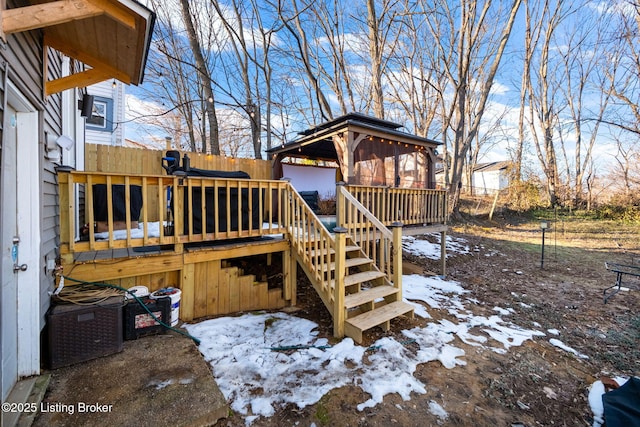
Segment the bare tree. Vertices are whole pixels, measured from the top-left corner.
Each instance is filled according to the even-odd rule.
[[[193,56],[194,56],[202,92],[206,101],[204,104],[209,126],[209,150],[211,154],[219,155],[220,151],[218,137],[218,122],[214,105],[215,99],[210,77],[212,74],[204,57],[199,38],[194,26],[194,18],[190,9],[189,0],[180,0],[180,3],[182,15]]]
[[[137,121],[143,121],[164,130],[166,134],[171,136],[178,146],[186,148],[192,151],[197,151],[199,146],[199,137],[196,106],[192,101],[197,95],[198,89],[192,78],[194,69],[193,64],[188,61],[191,57],[190,48],[180,37],[180,30],[176,28],[171,18],[172,11],[169,4],[153,0],[152,4],[158,16],[158,22],[155,27],[153,41],[155,49],[151,49],[147,64],[146,77],[146,83],[143,88],[146,101],[158,103],[158,107],[148,106],[146,116],[141,111]]]
[[[302,4],[302,10],[299,6],[299,0],[291,0],[292,11],[285,10],[283,5],[279,3],[278,12],[279,16],[285,27],[293,40],[293,46],[290,47],[295,51],[297,61],[302,67],[309,84],[314,103],[318,108],[322,120],[328,120],[333,118],[332,110],[328,100],[322,88],[321,82],[318,77],[321,72],[323,65],[314,54],[306,31],[303,26],[302,14],[313,5]]]
[[[609,179],[613,188],[614,192],[619,192],[623,194],[624,198],[627,202],[631,202],[631,198],[634,194],[636,198],[640,189],[640,139],[637,138],[630,141],[623,137],[617,136],[616,141],[617,152],[614,158],[614,165],[609,172]]]
[[[573,171],[568,171],[568,175],[573,175],[573,200],[575,205],[582,204],[585,181],[585,170],[592,161],[593,150],[596,143],[601,122],[609,105],[611,97],[611,88],[604,73],[599,72],[603,67],[607,67],[606,56],[605,30],[608,26],[607,22],[594,14],[587,8],[579,8],[577,18],[583,25],[574,28],[572,32],[565,32],[567,38],[565,42],[560,43],[558,48],[563,66],[562,73],[564,84],[560,86],[570,114],[575,146],[574,150]]]
[[[554,0],[553,4],[545,2],[535,24],[541,33],[538,49],[539,53],[534,59],[537,65],[534,72],[530,73],[527,88],[529,108],[529,127],[537,156],[546,180],[547,193],[551,204],[555,205],[558,201],[558,191],[561,184],[555,141],[554,131],[558,128],[562,106],[558,104],[558,92],[561,86],[556,80],[558,64],[551,56],[554,47],[554,36],[560,25],[569,13],[573,12],[569,9],[565,9],[564,2],[560,0]]]
[[[429,31],[423,13],[416,13],[416,7],[411,1],[407,0],[404,5],[402,13],[395,17],[400,23],[398,28],[399,38],[394,50],[394,54],[389,57],[388,66],[385,76],[388,87],[388,103],[391,107],[391,114],[398,116],[397,121],[407,123],[412,130],[419,136],[437,138],[441,130],[438,121],[441,102],[445,96],[439,91],[447,86],[444,73],[438,73],[436,52],[433,48],[432,35]]]
[[[478,133],[497,71],[512,30],[521,0],[514,0],[508,3],[487,1],[481,4],[474,1],[463,0],[458,8],[452,9],[445,3],[437,5],[438,9],[433,14],[430,5],[424,5],[424,13],[437,49],[438,66],[447,77],[447,86],[439,91],[443,95],[448,92],[453,93],[452,101],[446,104],[442,99],[443,111],[442,115],[443,137],[451,130],[451,165],[448,171],[451,209],[457,213],[463,172],[469,150]],[[475,88],[478,94],[477,99],[471,96]]]
[[[387,63],[398,43],[400,32],[394,30],[394,26],[395,6],[400,2],[392,0],[379,1],[371,0],[367,0],[367,18],[366,22],[368,38],[369,56],[368,61],[371,78],[370,93],[370,97],[372,101],[374,115],[379,118],[384,119],[385,115],[384,84],[383,80]],[[378,6],[379,10],[375,7]]]
[[[271,47],[274,34],[278,31],[277,24],[270,28],[265,28],[257,1],[252,1],[248,4],[234,0],[223,7],[217,0],[212,2],[229,36],[229,46],[233,54],[233,60],[228,61],[226,69],[229,80],[241,80],[241,85],[227,85],[228,89],[238,87],[237,91],[228,90],[225,95],[232,99],[234,104],[243,110],[250,123],[251,137],[255,159],[262,159],[261,127],[261,105],[263,101],[267,112],[267,148],[271,148],[270,137],[271,91],[271,68],[269,52]],[[265,95],[261,93],[264,89]]]
[[[179,147],[196,151],[215,152],[217,144],[217,120],[215,116],[214,99],[209,70],[215,67],[215,50],[212,45],[218,43],[218,36],[211,25],[202,25],[202,22],[210,22],[210,10],[202,7],[203,2],[191,2],[186,4],[173,1],[165,2],[150,0],[157,14],[157,20],[153,42],[155,49],[151,49],[147,67],[146,92],[146,100],[159,104],[157,116],[162,117],[178,113],[183,120],[157,120],[158,126],[167,130]],[[184,21],[185,9],[181,6],[187,6],[188,20]],[[216,142],[212,148],[208,141]],[[190,37],[184,37],[187,32]]]
[[[527,95],[531,80],[531,70],[534,52],[535,52],[539,42],[541,33],[541,21],[536,18],[541,12],[541,3],[536,1],[524,0],[524,53],[522,62],[523,68],[520,83],[518,124],[518,139],[515,151],[514,162],[514,177],[517,183],[522,180],[522,167],[523,155],[525,147],[525,141],[528,135],[526,129],[525,114],[527,110],[528,97]],[[545,8],[547,3],[545,2]]]
[[[401,35],[394,26],[394,17],[400,2],[396,0],[373,1],[366,0],[366,11],[342,1],[335,0],[331,2],[308,2],[304,0],[292,0],[290,10],[281,9],[280,17],[292,38],[292,43],[295,47],[295,64],[303,70],[307,81],[313,95],[312,103],[319,107],[321,117],[325,120],[333,118],[335,111],[344,114],[354,110],[365,113],[370,113],[379,118],[384,118],[387,107],[385,103],[385,87],[387,76],[387,64],[397,44],[397,38]],[[328,102],[335,99],[333,105]]]
[[[640,106],[638,102],[640,98],[640,42],[640,6],[636,3],[631,11],[623,7],[613,8],[608,16],[614,23],[610,26],[612,43],[607,46],[608,67],[604,70],[610,83],[610,93],[616,101],[614,107],[609,109],[602,121],[623,130],[636,134],[640,134]]]
[[[329,84],[335,94],[340,114],[345,114],[351,111],[362,110],[362,100],[356,100],[354,77],[347,59],[351,47],[348,41],[348,31],[344,17],[346,13],[346,3],[337,0],[330,2],[317,2],[309,9],[309,13],[313,15],[313,20],[318,27],[324,43],[318,43],[318,54],[327,59],[330,67],[323,67],[319,70],[324,78]]]

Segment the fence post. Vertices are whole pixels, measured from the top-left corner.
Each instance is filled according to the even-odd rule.
[[[445,228],[441,233],[441,276],[442,278],[446,278],[446,237],[447,233],[446,230],[446,226]]]
[[[334,299],[333,312],[334,337],[339,338],[343,338],[345,331],[345,317],[344,300],[345,296],[344,287],[344,282],[346,271],[346,237],[347,229],[340,226],[334,228],[335,238],[335,261],[334,284],[333,295]]]
[[[402,230],[403,224],[400,222],[395,222],[391,224],[393,236],[392,247],[393,277],[394,287],[399,290],[398,295],[401,301],[402,295]]]

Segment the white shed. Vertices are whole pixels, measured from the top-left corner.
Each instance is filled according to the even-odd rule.
[[[511,162],[507,161],[500,161],[496,162],[477,164],[472,173],[471,180],[471,185],[473,194],[480,195],[489,195],[506,188],[509,186],[509,170],[511,166]]]

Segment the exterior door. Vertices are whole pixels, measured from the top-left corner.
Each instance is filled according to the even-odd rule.
[[[2,148],[1,185],[2,202],[1,206],[2,216],[1,226],[2,230],[2,289],[1,298],[2,378],[2,396],[4,400],[17,378],[17,275],[13,273],[12,253],[13,249],[13,238],[17,231],[16,216],[16,168],[16,139],[15,122],[16,112],[9,105],[5,114],[8,119],[4,131]]]
[[[0,230],[2,257],[0,275],[0,350],[2,365],[0,376],[2,400],[6,398],[19,377],[39,374],[39,333],[40,329],[39,266],[40,229],[39,182],[38,115],[31,105],[11,86],[8,91],[8,100],[4,118],[2,145],[0,155]]]

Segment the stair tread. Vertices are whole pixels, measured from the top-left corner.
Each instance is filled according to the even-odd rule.
[[[372,262],[372,260],[368,258],[360,257],[356,257],[358,258],[347,258],[345,262],[345,266],[348,268],[358,266],[364,265],[373,263]],[[335,262],[332,262],[327,265],[329,269],[331,271],[335,270]],[[326,267],[325,270],[326,272]]]
[[[310,257],[321,256],[327,255],[327,252],[330,256],[331,255],[335,254],[335,250],[329,248],[328,250],[326,249],[317,250],[315,249],[308,251],[308,253]]]
[[[398,292],[398,289],[392,286],[388,285],[384,285],[380,286],[377,286],[366,290],[362,290],[359,292],[351,294],[345,296],[344,304],[347,309],[355,307],[365,303],[374,301],[381,298],[391,295]]]
[[[344,283],[345,287],[354,285],[358,283],[363,283],[368,281],[377,279],[386,276],[386,274],[377,270],[373,270],[369,271],[361,272],[345,276]]]
[[[362,331],[370,329],[396,317],[406,314],[413,311],[414,307],[411,305],[402,301],[398,301],[391,303],[366,312],[352,318],[346,319],[345,322]]]
[[[335,254],[335,250],[329,247],[328,251],[325,249],[318,250],[314,249],[309,250],[308,253],[311,257],[313,257],[317,255],[325,255],[328,253],[327,252],[332,255]],[[357,246],[346,246],[345,250],[348,254],[348,252],[360,251],[360,247],[356,245]]]

